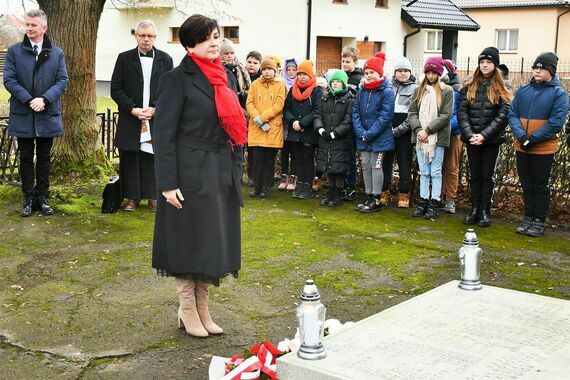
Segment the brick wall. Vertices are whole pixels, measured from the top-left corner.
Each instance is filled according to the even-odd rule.
[[[317,37],[317,45],[316,74],[320,76],[331,68],[340,68],[341,62],[342,39],[337,37]]]

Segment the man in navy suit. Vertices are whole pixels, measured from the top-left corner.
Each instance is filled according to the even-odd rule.
[[[173,68],[172,58],[166,53],[155,48],[156,30],[154,23],[150,20],[143,20],[135,27],[136,48],[119,54],[116,62],[111,81],[111,96],[118,106],[119,115],[114,144],[118,148],[120,160],[119,168],[122,196],[128,199],[123,206],[124,211],[135,211],[141,199],[148,199],[148,203],[151,210],[156,211],[156,188],[154,172],[154,159],[152,145],[152,131],[157,95],[158,81],[163,74]]]

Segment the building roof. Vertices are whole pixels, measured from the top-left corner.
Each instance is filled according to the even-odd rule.
[[[131,8],[140,9],[167,9],[175,7],[175,0],[118,0],[113,2],[113,6],[117,9],[121,10],[126,9],[133,9]]]
[[[407,24],[413,27],[453,30],[465,30],[476,31],[481,27],[477,23],[467,15],[450,0],[402,0],[402,8],[401,17]]]
[[[532,7],[557,6],[570,7],[570,1],[566,0],[452,0],[457,6],[463,9],[488,8],[524,7]]]

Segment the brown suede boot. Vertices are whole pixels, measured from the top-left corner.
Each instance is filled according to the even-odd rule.
[[[398,199],[398,208],[409,208],[409,194],[407,193],[400,193]]]
[[[196,288],[196,301],[198,313],[201,322],[205,329],[211,334],[223,334],[223,329],[213,322],[209,312],[208,306],[209,292],[208,288],[209,284],[202,282],[198,281]]]
[[[390,193],[387,189],[387,191],[384,191],[381,193],[380,200],[381,203],[386,206],[389,202]]]
[[[185,328],[186,333],[192,336],[199,337],[208,337],[208,332],[201,323],[200,318],[197,312],[195,290],[196,292],[196,285],[194,281],[176,278],[176,285],[180,306],[178,312],[178,328]]]

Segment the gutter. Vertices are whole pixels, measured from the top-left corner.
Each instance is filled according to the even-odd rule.
[[[421,27],[417,27],[417,29],[405,35],[403,45],[403,56],[406,57],[407,57],[407,48],[408,38],[414,35],[419,33],[421,31]]]
[[[558,53],[557,49],[558,47],[559,28],[560,26],[560,18],[566,14],[570,12],[570,10],[568,10],[563,13],[559,15],[558,15],[557,19],[556,28],[555,42],[554,53]]]
[[[311,45],[311,36],[312,16],[312,0],[308,0],[307,5],[308,5],[307,22],[307,42],[306,59],[308,60],[310,59]]]

